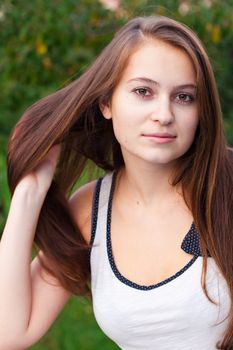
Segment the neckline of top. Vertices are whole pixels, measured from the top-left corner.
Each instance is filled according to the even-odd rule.
[[[136,283],[131,281],[122,275],[118,269],[115,262],[113,255],[111,239],[111,226],[112,210],[112,206],[113,196],[116,182],[117,170],[112,172],[111,180],[110,195],[109,193],[107,216],[107,251],[109,262],[113,272],[118,279],[125,284],[133,288],[143,290],[149,290],[157,288],[171,281],[179,276],[185,272],[196,260],[200,254],[192,250],[189,250],[190,243],[193,243],[193,237],[196,244],[195,239],[199,239],[193,222],[188,232],[183,240],[181,245],[181,249],[182,249],[190,254],[193,254],[193,256],[189,262],[186,265],[173,275],[158,283],[151,285],[140,285]]]

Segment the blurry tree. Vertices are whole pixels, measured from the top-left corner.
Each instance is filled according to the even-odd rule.
[[[5,0],[0,7],[0,49],[1,60],[0,65],[1,79],[0,83],[1,89],[0,102],[1,110],[0,127],[2,132],[8,133],[26,107],[41,97],[61,87],[81,74],[101,49],[111,38],[114,31],[118,27],[118,22],[113,13],[104,9],[98,2],[89,0],[47,1],[43,0],[27,1],[15,1]]]

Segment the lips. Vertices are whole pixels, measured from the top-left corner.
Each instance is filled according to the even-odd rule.
[[[173,134],[169,133],[149,133],[147,134],[143,134],[143,136],[150,137],[165,138],[173,138],[177,137]]]
[[[145,140],[146,138],[150,144],[161,145],[171,144],[174,140],[175,140],[176,136],[175,134],[164,132],[158,132],[154,133],[142,134],[142,136]]]

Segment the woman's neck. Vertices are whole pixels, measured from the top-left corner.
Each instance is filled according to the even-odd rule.
[[[172,172],[173,168],[166,165],[165,166],[149,167],[143,166],[139,167],[135,166],[125,166],[120,169],[118,173],[116,187],[116,191],[118,191],[122,194],[124,194],[124,197],[129,199],[129,202],[136,202],[146,207],[157,206],[161,203],[168,200],[170,198],[179,197],[182,192],[180,186],[173,187],[172,182]]]

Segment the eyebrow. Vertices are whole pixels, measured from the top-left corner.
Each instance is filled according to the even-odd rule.
[[[127,83],[134,82],[132,81],[144,82],[149,83],[153,85],[157,86],[161,85],[158,82],[153,80],[149,78],[143,77],[137,77],[139,78],[134,78],[127,81]],[[186,83],[188,84],[183,84],[172,87],[175,88],[184,89],[186,88],[197,89],[197,86],[196,85],[191,83]]]

